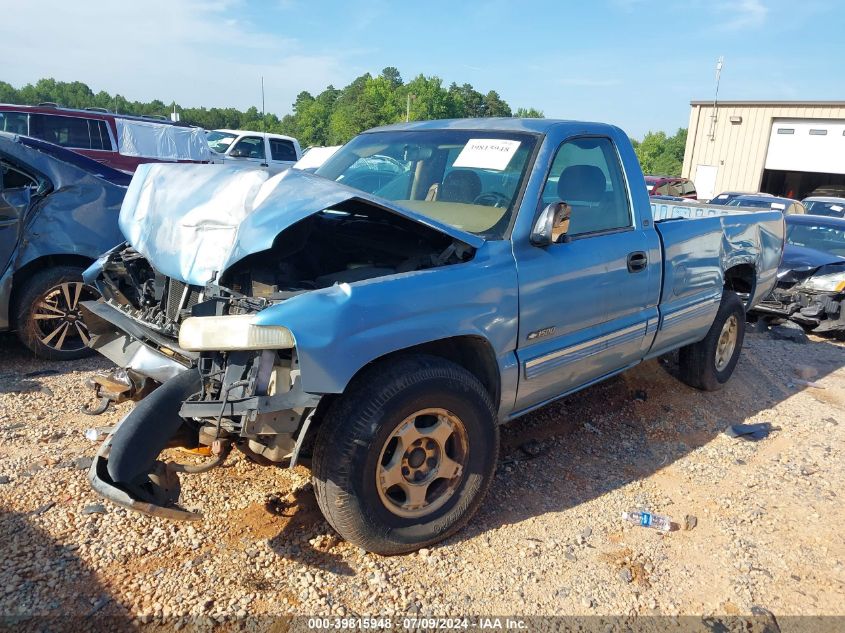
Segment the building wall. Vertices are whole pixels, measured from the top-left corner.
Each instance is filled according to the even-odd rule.
[[[811,104],[722,102],[718,104],[715,129],[711,128],[712,103],[692,102],[682,175],[695,180],[697,165],[708,165],[717,167],[714,193],[733,190],[742,191],[756,191],[760,188],[773,120],[777,118],[845,120],[845,103],[821,103]],[[730,117],[741,116],[742,122],[738,124],[731,124]],[[711,131],[714,137],[711,141]]]

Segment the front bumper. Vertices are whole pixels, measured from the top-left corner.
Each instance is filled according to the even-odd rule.
[[[815,333],[836,333],[845,332],[845,293],[812,293],[791,289],[776,289],[768,298],[753,308],[753,312],[759,315],[774,316],[790,320],[810,329]]]
[[[152,516],[174,520],[202,520],[202,514],[176,508],[160,506],[133,498],[129,493],[115,485],[108,473],[108,459],[114,430],[106,439],[98,451],[89,469],[88,478],[92,487],[99,495],[115,504],[131,510]]]
[[[100,301],[89,301],[82,304],[83,317],[91,335],[89,346],[113,362],[118,366],[132,371],[141,376],[151,378],[161,383],[195,366],[198,354],[179,349],[177,342],[144,326],[108,303]]]

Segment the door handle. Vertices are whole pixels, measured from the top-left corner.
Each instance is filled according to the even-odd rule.
[[[646,269],[648,262],[647,254],[643,251],[635,251],[628,254],[627,261],[627,266],[628,272],[633,273],[639,272]]]

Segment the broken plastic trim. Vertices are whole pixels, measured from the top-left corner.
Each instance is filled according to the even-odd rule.
[[[202,514],[180,509],[159,506],[133,498],[125,491],[117,487],[109,476],[107,466],[113,433],[106,438],[92,462],[88,475],[89,482],[94,490],[105,499],[115,504],[131,510],[152,516],[174,520],[187,520],[194,521],[202,519]]]

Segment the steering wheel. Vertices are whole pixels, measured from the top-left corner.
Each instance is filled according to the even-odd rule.
[[[502,193],[491,191],[489,192],[484,192],[473,199],[473,204],[478,204],[486,206],[499,207],[507,207],[510,203],[510,198]]]

